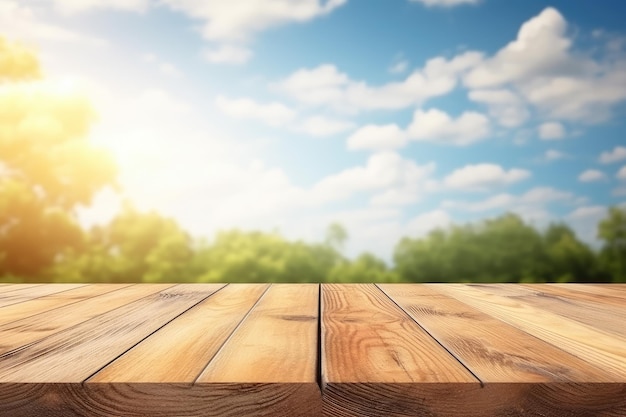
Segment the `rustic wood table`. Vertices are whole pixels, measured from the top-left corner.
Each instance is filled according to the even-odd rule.
[[[238,416],[560,416],[626,416],[626,285],[556,284],[347,284],[87,284],[1,284],[0,289],[0,416]]]

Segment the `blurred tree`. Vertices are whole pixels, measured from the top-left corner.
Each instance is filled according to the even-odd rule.
[[[390,271],[384,261],[378,258],[374,255],[370,253],[363,253],[357,257],[354,261],[344,261],[335,266],[330,272],[328,278],[328,282],[393,282],[397,280],[397,276]]]
[[[166,218],[154,212],[143,213],[126,204],[122,211],[106,226],[95,227],[89,232],[87,250],[79,252],[69,250],[54,268],[52,274],[65,281],[114,282],[174,282],[195,281],[200,271],[194,268],[194,251],[192,239],[173,219]]]
[[[598,238],[604,242],[600,253],[600,259],[601,267],[612,276],[613,282],[626,282],[626,208],[615,207],[611,207],[606,218],[602,219],[598,226]]]
[[[326,234],[325,243],[331,247],[335,248],[337,250],[342,250],[348,238],[348,234],[346,230],[340,223],[334,222],[329,225],[327,229]]]
[[[103,186],[114,182],[116,171],[113,161],[109,155],[94,147],[86,138],[90,125],[94,119],[94,112],[86,99],[80,95],[54,89],[42,83],[25,83],[20,81],[38,78],[40,70],[36,57],[22,46],[9,43],[0,37],[0,82],[9,82],[0,91],[0,276],[14,275],[35,281],[45,268],[51,266],[60,253],[69,248],[79,248],[85,244],[83,233],[76,221],[75,208],[78,204],[89,204],[94,193]]]
[[[200,281],[209,282],[322,282],[326,280],[331,269],[342,259],[340,254],[333,248],[327,245],[309,244],[301,241],[289,242],[277,233],[247,232],[234,230],[219,233],[214,243],[205,247],[197,253],[197,257],[202,258],[202,262],[196,262],[197,267],[204,267],[205,271],[200,277]]]
[[[602,280],[603,278],[597,269],[596,257],[593,251],[585,244],[578,239],[574,231],[568,226],[562,223],[553,223],[548,227],[544,233],[544,242],[546,246],[546,258],[542,273],[542,278],[547,281],[568,282],[585,282]]]
[[[438,229],[421,239],[403,238],[395,248],[394,257],[397,272],[401,280],[415,282],[457,282],[461,281],[484,282],[517,282],[523,280],[536,280],[541,270],[541,265],[544,261],[541,235],[532,227],[525,224],[516,214],[506,214],[497,218],[488,220],[475,225],[453,226],[446,230]]]

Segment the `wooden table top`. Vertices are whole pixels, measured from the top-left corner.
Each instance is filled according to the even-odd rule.
[[[626,416],[626,285],[612,284],[97,284],[0,284],[0,416],[280,416]]]

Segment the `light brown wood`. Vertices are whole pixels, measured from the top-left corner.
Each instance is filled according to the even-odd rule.
[[[101,382],[166,383],[193,383],[234,330],[267,289],[269,284],[229,284],[229,285],[180,316],[147,338],[90,378],[87,383]]]
[[[105,313],[116,309],[135,301],[163,290],[173,287],[173,284],[152,284],[150,285],[133,285],[120,290],[102,295],[53,310],[44,314],[39,314],[22,319],[0,326],[0,356],[10,351],[35,342],[61,331],[65,330]]]
[[[220,289],[224,284],[181,284],[131,303],[60,332],[20,349],[16,349],[3,354],[0,364],[0,380],[15,383],[80,383],[133,346],[174,318]]]
[[[378,286],[484,383],[536,383],[559,382],[611,382],[612,378],[600,369],[555,346],[535,337],[438,291],[436,287],[424,285],[403,284],[388,284]]]
[[[313,388],[317,389],[316,376],[319,291],[319,284],[273,284],[246,318],[226,342],[197,379],[196,383],[270,383],[274,384],[293,383],[309,384]]]
[[[588,325],[608,333],[615,333],[626,338],[626,299],[619,303],[612,303],[610,299],[603,303],[589,300],[594,295],[581,292],[568,291],[564,288],[553,287],[545,285],[541,286],[535,285],[519,285],[515,287],[518,295],[512,296],[529,304],[552,312]]]
[[[323,284],[322,299],[322,377],[324,383],[353,383],[366,382],[377,383],[452,382],[478,383],[477,379],[374,285],[362,284]]]
[[[44,296],[27,301],[7,306],[2,308],[0,316],[0,326],[21,319],[34,315],[46,312],[65,305],[69,305],[84,300],[129,286],[131,284],[96,284],[94,285],[83,286],[65,291]]]
[[[211,360],[195,382],[194,387],[231,387],[233,393],[216,404],[228,404],[225,410],[232,410],[233,416],[256,415],[261,404],[267,416],[319,416],[321,412],[321,393],[316,380],[319,284],[272,284]],[[213,411],[212,416],[221,416],[223,412]]]
[[[477,378],[472,374],[396,305],[376,286],[365,284],[322,284],[321,330],[323,406],[324,414],[342,416],[372,415],[418,415],[426,409],[416,404],[412,397],[417,394],[430,408],[435,396],[443,392],[438,390],[421,390],[427,386],[461,385],[472,391],[480,386]],[[402,414],[393,414],[393,408],[402,410]]]
[[[355,285],[317,284],[141,284],[124,286],[87,285],[62,291],[44,284],[15,287],[1,293],[10,304],[0,307],[0,417],[156,416],[217,417],[417,416],[500,417],[542,416],[547,417],[626,417],[626,344],[622,329],[626,286],[579,285],[457,284],[359,284]]]
[[[614,334],[610,334],[576,321],[545,310],[534,307],[520,300],[494,294],[490,287],[455,284],[436,285],[438,291],[445,293],[486,313],[548,342],[602,369],[613,377],[615,382],[626,383],[626,338]]]
[[[5,283],[0,285],[0,293],[4,293],[16,290],[18,289],[33,288],[40,285],[45,285],[43,284],[21,284]]]
[[[28,286],[0,294],[0,312],[2,311],[1,307],[4,307],[23,302],[52,294],[59,293],[84,286],[87,284],[50,284],[46,285],[37,285],[33,287]]]
[[[603,306],[607,306],[616,307],[620,309],[626,309],[626,300],[618,294],[611,290],[599,288],[593,285],[571,284],[526,284],[524,285],[537,291],[550,292],[568,298],[574,298],[577,300],[582,300],[597,303]]]

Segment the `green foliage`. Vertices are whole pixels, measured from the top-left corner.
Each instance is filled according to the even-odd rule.
[[[537,272],[536,260],[541,254],[541,236],[535,229],[524,224],[517,215],[508,214],[495,219],[488,220],[477,225],[454,226],[448,230],[435,230],[423,239],[404,238],[395,249],[394,258],[399,275],[406,281],[417,282],[450,282],[461,281],[484,282],[515,282],[535,276]]]
[[[398,280],[397,275],[390,271],[384,261],[369,253],[363,253],[352,262],[345,260],[334,267],[329,273],[328,278],[328,282],[345,282],[349,283],[360,282],[394,282]]]
[[[93,109],[82,96],[47,90],[43,87],[18,84],[5,85],[0,91],[0,276],[20,276],[27,280],[36,280],[62,253],[71,249],[79,250],[85,242],[84,235],[76,220],[75,209],[78,204],[88,204],[95,192],[105,185],[113,183],[116,173],[115,165],[109,155],[94,147],[87,139],[87,134],[94,117]],[[17,45],[9,44],[0,37],[0,80],[9,82],[37,77],[39,73],[38,61],[34,55]]]
[[[598,228],[598,238],[603,241],[603,246],[600,253],[600,261],[604,270],[612,277],[614,282],[626,282],[626,208],[612,207],[609,211],[608,216],[599,223]]]
[[[48,275],[52,277],[64,281],[115,282],[170,282],[195,281],[196,275],[191,267],[194,254],[191,237],[179,227],[174,220],[163,217],[156,213],[141,213],[128,205],[106,227],[95,227],[88,233],[86,250],[78,252],[74,250],[67,251],[61,260]]]
[[[220,233],[212,245],[204,247],[198,254],[206,268],[206,272],[200,276],[199,280],[203,282],[322,282],[326,280],[329,272],[342,257],[329,245],[309,244],[300,241],[296,242],[289,242],[276,233],[244,232],[234,230]]]

